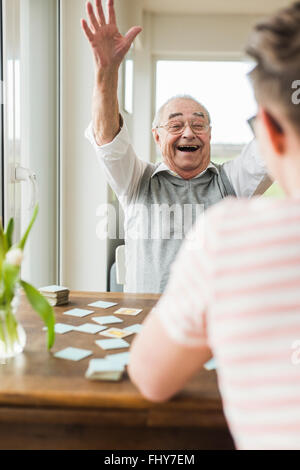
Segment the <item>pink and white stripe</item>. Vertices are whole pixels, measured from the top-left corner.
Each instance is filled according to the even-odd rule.
[[[274,200],[270,199],[236,200],[230,198],[211,209],[197,222],[204,225],[204,230],[194,227],[194,235],[199,234],[197,240],[185,242],[172,269],[172,275],[165,294],[156,307],[156,313],[172,338],[185,345],[209,344],[217,361],[219,381],[226,416],[237,446],[241,449],[300,449],[300,340],[298,347],[296,341],[300,339],[300,199]]]

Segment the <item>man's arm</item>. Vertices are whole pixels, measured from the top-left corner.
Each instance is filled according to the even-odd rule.
[[[96,141],[99,146],[107,144],[113,141],[120,129],[119,107],[117,94],[118,88],[118,74],[119,68],[123,60],[136,36],[143,30],[139,27],[132,27],[125,36],[121,35],[117,26],[113,0],[108,0],[108,20],[106,21],[102,6],[101,0],[96,0],[96,13],[90,1],[87,4],[87,14],[90,21],[89,26],[85,19],[81,19],[82,27],[90,43],[93,53],[95,65],[95,82],[92,108],[93,124],[93,128]]]
[[[246,146],[240,156],[224,164],[223,167],[230,182],[237,196],[240,197],[250,198],[250,197],[263,194],[274,183],[268,174],[267,168],[259,153],[256,140],[254,140]]]
[[[92,106],[92,114],[93,120],[86,132],[86,136],[95,149],[101,165],[105,172],[107,180],[124,206],[132,199],[146,166],[146,162],[138,159],[131,145],[126,127],[120,122],[118,96],[118,74],[119,68],[134,39],[141,30],[141,27],[132,27],[123,38],[117,27],[113,0],[108,0],[108,20],[106,21],[103,11],[101,0],[96,0],[95,12],[90,2],[87,3],[87,12],[90,25],[83,19],[81,23],[84,32],[92,48],[95,66],[95,81]]]

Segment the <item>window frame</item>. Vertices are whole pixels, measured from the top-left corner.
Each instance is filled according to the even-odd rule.
[[[246,54],[239,52],[234,53],[226,54],[215,53],[197,54],[152,54],[152,67],[153,75],[151,95],[152,95],[152,109],[151,111],[153,119],[156,111],[157,85],[157,62],[162,61],[168,61],[205,62],[239,62],[252,61]],[[158,159],[158,154],[157,147],[152,139],[151,158],[151,162],[157,163]],[[236,146],[236,153],[238,154],[242,152],[244,145],[242,144]],[[215,148],[221,146],[215,146],[212,143],[212,150]],[[229,146],[224,143],[224,148]]]
[[[3,2],[4,1],[0,0],[0,78],[1,82],[0,97],[1,101],[0,116],[0,216],[2,220],[3,225],[6,223],[4,211],[5,204],[4,191],[4,88],[3,90],[4,83],[3,60]]]
[[[60,142],[60,89],[59,85],[60,69],[59,63],[60,31],[59,22],[60,0],[34,0],[2,0],[3,10],[3,70],[5,87],[4,110],[3,116],[4,128],[3,147],[3,190],[4,216],[6,223],[11,216],[15,218],[14,242],[18,240],[25,229],[32,214],[28,207],[31,188],[28,180],[16,180],[16,169],[19,165],[26,170],[23,174],[28,175],[28,169],[37,175],[38,187],[39,214],[26,246],[26,252],[22,268],[22,276],[38,287],[42,284],[59,283],[60,243]],[[8,93],[8,62],[11,58],[20,61],[20,96],[15,89],[10,94],[9,99],[13,102],[13,106],[7,103]],[[14,131],[13,141],[8,138],[8,112],[12,112],[14,125],[20,114],[21,134],[19,138]],[[40,41],[35,40],[40,34]]]

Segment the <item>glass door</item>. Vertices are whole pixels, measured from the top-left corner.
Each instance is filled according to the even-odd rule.
[[[37,287],[58,282],[59,185],[59,0],[3,0],[3,42],[5,97],[4,116],[4,216],[6,221],[13,215],[16,223],[16,238],[20,236],[24,231],[32,214],[34,204],[39,203],[39,214],[26,248],[22,272],[23,278],[35,284]]]

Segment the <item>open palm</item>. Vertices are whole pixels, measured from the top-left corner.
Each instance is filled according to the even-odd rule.
[[[90,22],[90,26],[83,18],[82,23],[82,27],[92,47],[92,48],[97,66],[104,67],[119,66],[124,58],[136,36],[141,32],[142,28],[136,26],[130,29],[125,36],[122,36],[119,31],[117,26],[113,0],[108,0],[108,21],[106,22],[105,16],[102,7],[101,0],[96,0],[96,15],[92,5],[89,1],[87,4],[87,12]]]

